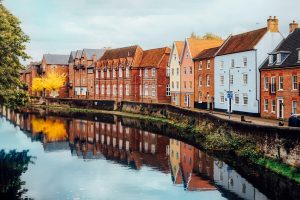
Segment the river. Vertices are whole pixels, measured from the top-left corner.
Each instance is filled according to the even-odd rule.
[[[0,150],[4,149],[6,153],[14,149],[18,151],[28,150],[28,154],[34,157],[25,172],[21,175],[22,187],[27,192],[22,196],[37,199],[118,199],[127,200],[141,199],[145,200],[160,199],[167,200],[186,199],[207,199],[211,200],[224,199],[280,199],[285,192],[290,199],[296,197],[287,191],[274,195],[262,186],[257,180],[253,174],[244,176],[233,167],[225,162],[200,150],[196,147],[178,139],[170,138],[160,130],[153,132],[143,126],[137,127],[132,119],[107,115],[89,117],[79,117],[42,116],[37,114],[23,113],[18,113],[2,107],[0,123]],[[4,177],[5,171],[1,171],[0,177]]]

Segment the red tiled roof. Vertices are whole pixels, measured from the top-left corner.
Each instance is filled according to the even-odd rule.
[[[218,47],[216,47],[204,50],[196,56],[195,60],[196,59],[201,59],[210,58],[214,57],[218,50],[219,50],[220,46]]]
[[[251,50],[253,50],[255,46],[265,34],[268,31],[266,26],[265,28],[263,28],[240,34],[231,36],[229,38],[221,48],[217,55],[223,55],[240,52]]]
[[[206,49],[220,46],[223,42],[223,40],[217,40],[209,39],[211,40],[204,39],[200,39],[188,38],[187,40],[189,48],[190,51],[193,59],[201,52]]]
[[[136,51],[137,47],[138,48],[140,47],[137,45],[133,46],[125,47],[121,48],[111,49],[106,50],[103,56],[99,59],[100,61],[105,60],[110,60],[123,58],[130,57],[134,57],[134,55]]]
[[[175,43],[178,55],[178,57],[181,57],[182,50],[184,45],[184,42],[182,41],[176,41],[173,43]]]
[[[142,67],[158,66],[162,59],[165,54],[169,54],[170,52],[170,48],[166,47],[162,47],[164,48],[160,48],[147,50],[143,52],[143,56],[141,62],[139,66]]]

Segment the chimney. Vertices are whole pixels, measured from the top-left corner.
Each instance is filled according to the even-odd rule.
[[[267,21],[267,25],[268,31],[273,32],[278,32],[278,20],[275,15],[274,18],[272,18],[271,15]]]
[[[289,33],[291,33],[296,29],[299,27],[298,23],[294,21],[293,22],[289,24]]]

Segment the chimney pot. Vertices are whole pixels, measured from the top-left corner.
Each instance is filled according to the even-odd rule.
[[[267,25],[268,31],[273,32],[278,32],[278,21],[279,21],[276,17],[275,15],[274,18],[271,17],[271,15],[267,21]]]
[[[292,23],[289,24],[289,33],[291,33],[300,26],[297,24],[299,23],[295,22],[295,20],[293,20]]]

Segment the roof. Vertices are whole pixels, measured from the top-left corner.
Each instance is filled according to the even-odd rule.
[[[75,58],[76,54],[76,51],[71,51],[69,58],[69,63],[73,62]]]
[[[206,49],[219,46],[223,43],[223,40],[201,39],[188,38],[187,41],[189,49],[191,53],[191,55],[193,59],[201,52],[205,49]]]
[[[233,53],[242,52],[252,50],[254,49],[256,45],[267,32],[267,27],[266,27],[264,28],[263,28],[251,31],[236,35],[230,36],[221,48],[217,55],[219,56]]]
[[[282,63],[278,64],[277,65],[275,61],[274,64],[270,65],[269,64],[268,58],[266,60],[262,66],[261,69],[270,69],[274,68],[291,67],[300,67],[300,62],[298,56],[298,52],[300,49],[300,28],[298,28],[293,31],[293,32],[289,34],[287,38],[283,40],[277,48],[272,52],[269,54],[275,54],[279,52],[281,52],[287,54],[287,56],[283,61]],[[274,62],[276,59],[275,57]]]
[[[181,57],[182,50],[184,45],[184,41],[176,41],[174,42],[177,50],[178,56],[179,57]]]
[[[136,51],[139,46],[137,45],[133,46],[131,46],[120,48],[106,50],[102,57],[101,56],[100,61],[105,60],[110,60],[129,57],[134,57],[134,55]]]
[[[46,64],[55,64],[68,65],[69,57],[71,55],[67,55],[53,54],[44,54],[43,57],[45,58]]]
[[[87,58],[87,60],[93,60],[93,55],[96,55],[96,58],[97,60],[101,58],[105,52],[107,50],[105,49],[83,49],[82,55],[83,54],[85,53]]]
[[[152,49],[144,51],[143,50],[143,54],[141,62],[139,66],[142,67],[158,66],[163,58],[164,55],[170,53],[170,48],[166,47],[161,48],[153,49]]]
[[[195,59],[203,59],[210,58],[214,57],[217,52],[220,48],[220,45],[219,47],[209,48],[211,49],[206,49],[201,52],[197,55]]]
[[[82,52],[82,50],[77,50],[76,53],[75,58],[79,58],[77,59],[81,58]]]

